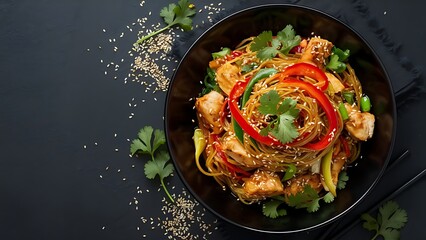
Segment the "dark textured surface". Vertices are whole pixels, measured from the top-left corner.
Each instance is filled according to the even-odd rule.
[[[136,38],[136,33],[127,31],[126,26],[152,11],[147,27],[162,20],[157,16],[160,8],[166,5],[167,1],[147,1],[142,9],[137,1],[110,0],[106,1],[31,1],[27,0],[13,1],[2,0],[0,4],[0,185],[0,238],[5,239],[141,239],[145,234],[147,239],[164,239],[164,231],[158,228],[152,229],[149,218],[153,218],[156,226],[158,216],[162,216],[160,199],[165,195],[162,191],[158,192],[159,182],[146,180],[143,173],[143,161],[127,157],[129,140],[134,138],[139,128],[147,124],[162,129],[165,92],[146,93],[139,84],[122,84],[131,60],[127,53]],[[317,8],[341,19],[353,27],[371,43],[386,66],[396,91],[412,80],[423,85],[423,75],[426,35],[422,28],[426,21],[423,1],[375,1],[265,1],[261,2],[292,2]],[[426,131],[424,127],[426,99],[419,86],[399,97],[397,138],[393,156],[398,155],[409,147],[411,155],[391,170],[380,182],[362,204],[342,219],[341,226],[350,221],[424,168],[426,155],[423,148]],[[418,239],[426,234],[424,224],[426,209],[424,205],[426,181],[424,179],[394,199],[408,212],[409,222],[402,231],[402,239]],[[210,235],[210,239],[317,239],[323,230],[288,236],[258,234],[220,222],[220,230]],[[114,81],[112,74],[104,75],[105,64],[99,64],[100,59],[117,62],[122,58],[126,59],[118,72],[119,80]],[[359,225],[341,239],[367,239],[371,235]],[[179,193],[183,187],[178,176],[167,179],[176,188],[172,192]],[[229,1],[222,4],[226,9],[239,9],[245,5]],[[120,50],[115,54],[108,38],[117,38]],[[199,7],[219,1],[205,0],[196,3]],[[128,108],[133,97],[138,104],[137,108]],[[211,223],[214,217],[208,213],[203,217]],[[139,210],[135,210],[134,197],[139,200]],[[201,25],[201,13],[193,20]],[[137,194],[137,186],[144,190],[143,194]],[[118,38],[121,32],[127,33],[123,39]],[[140,217],[146,217],[149,222],[143,223]],[[135,116],[131,120],[127,117],[133,112]],[[247,6],[254,6],[254,2],[247,2]],[[175,63],[170,63],[170,68],[176,67]],[[104,49],[96,50],[100,44]]]

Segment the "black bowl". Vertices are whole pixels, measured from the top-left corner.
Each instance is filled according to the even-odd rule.
[[[363,199],[372,189],[382,175],[391,155],[395,138],[396,126],[396,107],[391,84],[384,68],[374,51],[364,39],[347,25],[328,15],[313,9],[293,5],[276,4],[254,7],[238,12],[222,20],[206,31],[191,47],[181,61],[171,81],[167,97],[165,111],[165,128],[168,147],[177,172],[188,189],[201,204],[222,219],[238,226],[258,231],[272,233],[289,233],[302,231],[322,226],[337,219],[349,211]],[[262,214],[260,204],[246,205],[240,202],[228,191],[224,191],[215,181],[212,177],[208,177],[199,172],[194,161],[194,149],[192,137],[193,131],[196,126],[195,120],[194,101],[189,100],[198,96],[202,88],[200,82],[204,78],[212,52],[218,51],[222,47],[234,47],[244,38],[257,35],[265,30],[271,30],[276,33],[288,24],[292,24],[298,34],[302,36],[309,36],[313,33],[331,41],[338,47],[351,50],[350,64],[354,67],[362,83],[364,91],[371,99],[376,120],[376,126],[373,138],[362,145],[361,158],[357,160],[357,164],[348,170],[349,180],[345,189],[339,192],[334,202],[330,204],[322,204],[320,210],[314,213],[308,213],[304,210],[291,210],[287,216],[276,219],[267,218]]]

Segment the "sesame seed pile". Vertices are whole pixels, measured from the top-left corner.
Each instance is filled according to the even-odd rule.
[[[173,40],[175,37],[174,31],[170,30],[166,33],[161,33],[145,41],[138,45],[134,45],[130,56],[134,56],[134,60],[131,66],[130,72],[128,76],[131,77],[132,81],[140,83],[146,87],[145,92],[152,90],[154,92],[159,90],[164,91],[168,90],[168,85],[170,81],[168,67],[164,64],[167,62],[178,62],[169,55],[172,48]]]
[[[217,219],[210,215],[205,215],[206,210],[183,189],[178,189],[174,186],[170,186],[171,192],[175,200],[174,204],[165,198],[162,189],[152,189],[152,182],[159,179],[149,180],[143,176],[144,159],[137,159],[129,155],[128,148],[133,137],[115,131],[110,133],[111,139],[93,139],[81,145],[88,154],[111,152],[111,158],[104,161],[103,166],[97,166],[98,171],[95,176],[103,186],[112,188],[121,187],[132,189],[127,201],[122,203],[135,210],[137,217],[133,223],[135,229],[142,238],[153,239],[161,233],[165,239],[208,239],[213,237],[218,224]],[[98,46],[85,49],[88,53],[100,56],[99,62],[103,65],[102,76],[108,80],[120,80],[125,84],[143,88],[140,96],[128,96],[128,99],[124,99],[127,108],[131,111],[125,118],[129,119],[137,119],[137,110],[142,111],[147,101],[154,105],[157,100],[155,93],[167,91],[170,79],[179,60],[174,58],[171,53],[174,40],[180,37],[181,29],[173,28],[154,36],[138,45],[132,44],[138,39],[165,26],[163,22],[152,24],[151,17],[158,18],[158,13],[145,10],[146,15],[140,17],[117,32],[105,27],[101,28],[101,33],[104,38]],[[197,2],[197,13],[194,19],[194,29],[204,26],[213,22],[214,16],[224,10],[221,3],[202,5]],[[101,222],[98,228],[102,231],[121,231],[110,223]],[[150,212],[156,212],[155,216],[149,216],[144,209],[151,208]],[[145,9],[145,1],[140,1],[140,7]],[[170,178],[165,181],[175,178],[172,173]],[[154,102],[148,100],[149,97],[153,98]],[[158,117],[164,120],[164,115]],[[140,127],[147,123],[142,122]],[[138,171],[137,175],[134,171]]]
[[[176,198],[176,204],[171,203],[164,198],[163,201],[164,205],[162,208],[163,213],[166,217],[161,220],[161,227],[164,231],[164,235],[168,237],[168,239],[207,239],[211,235],[213,230],[217,230],[219,228],[216,226],[217,220],[212,223],[208,223],[204,221],[203,217],[206,210],[203,208],[199,207],[199,203],[183,190]],[[191,229],[197,229],[203,235],[197,234],[191,234]]]

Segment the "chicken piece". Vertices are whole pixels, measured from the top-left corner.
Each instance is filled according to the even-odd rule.
[[[201,97],[196,99],[195,106],[198,114],[198,118],[201,123],[208,129],[212,130],[213,133],[217,134],[222,131],[222,125],[220,120],[221,116],[221,110],[225,100],[223,95],[215,91],[212,91],[207,94]]]
[[[217,69],[218,68],[227,61],[225,60],[227,59],[221,58],[217,58],[209,62],[209,67],[213,69]]]
[[[283,185],[280,180],[279,176],[275,173],[270,171],[262,170],[257,170],[250,178],[246,179],[243,188],[247,196],[251,198],[268,197],[279,195],[283,193]]]
[[[287,181],[288,185],[284,189],[284,195],[286,196],[295,195],[300,192],[304,191],[305,184],[309,184],[312,188],[318,192],[322,191],[322,185],[321,181],[320,174],[312,174],[308,173],[308,174],[298,176],[291,179]]]
[[[366,141],[368,139],[372,137],[374,130],[375,117],[373,114],[366,112],[361,112],[350,105],[346,103],[345,102],[345,106],[347,110],[349,118],[345,124],[345,129],[349,132],[351,136],[358,140],[362,141]]]
[[[322,68],[325,64],[325,59],[330,56],[333,45],[332,43],[325,39],[322,39],[318,37],[314,37],[309,40],[309,41],[307,46],[305,50],[302,54],[301,59],[302,62],[309,62],[313,63],[319,67]]]
[[[325,73],[332,88],[334,93],[336,93],[340,92],[345,88],[343,84],[341,82],[334,74],[327,72]]]
[[[240,71],[239,67],[230,63],[225,63],[218,68],[216,72],[216,79],[219,86],[223,92],[224,92],[229,96],[230,92],[234,86],[236,84],[237,80],[241,78]]]
[[[240,142],[235,136],[230,136],[226,138],[225,139],[223,143],[222,142],[223,149],[227,155],[240,164],[247,167],[258,167],[262,166],[262,164],[257,162],[254,158],[250,156],[244,147]]]
[[[333,160],[331,167],[331,174],[334,185],[337,185],[338,179],[338,177],[341,171],[342,170],[347,158],[345,154],[346,153],[340,152]]]

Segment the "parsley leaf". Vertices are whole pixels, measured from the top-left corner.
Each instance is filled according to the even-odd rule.
[[[194,9],[194,4],[190,4],[188,0],[179,0],[178,4],[172,3],[160,10],[160,14],[167,26],[164,27],[156,31],[154,31],[147,35],[139,39],[136,43],[136,45],[141,43],[146,40],[166,30],[167,30],[176,25],[183,29],[184,31],[188,31],[192,29],[192,21],[191,17],[195,16],[196,11]]]
[[[258,109],[260,113],[265,115],[269,115],[272,120],[267,126],[260,131],[261,135],[265,136],[269,133],[283,143],[287,143],[292,141],[299,136],[296,126],[294,124],[294,120],[298,117],[299,111],[296,107],[297,101],[290,98],[283,99],[283,101],[276,90],[272,90],[267,93],[261,96],[260,101],[260,105]]]
[[[130,152],[132,156],[138,153],[141,154],[146,154],[151,156],[151,160],[146,162],[144,168],[144,173],[148,179],[154,179],[158,175],[160,179],[161,184],[164,190],[171,201],[174,202],[173,198],[168,191],[163,179],[171,175],[174,169],[172,164],[169,163],[170,157],[167,151],[163,150],[156,151],[166,142],[164,131],[157,129],[154,130],[151,126],[146,126],[140,130],[138,134],[138,138],[133,140],[130,146]]]
[[[363,224],[364,228],[370,231],[374,231],[375,234],[372,239],[376,239],[380,235],[384,237],[385,240],[390,240],[399,239],[400,234],[399,230],[404,227],[408,220],[407,212],[399,207],[397,203],[393,201],[388,201],[379,208],[379,212],[377,216],[377,219],[373,217],[368,213],[361,214],[361,219],[365,221]]]
[[[250,51],[257,51],[256,55],[261,61],[265,60],[270,59],[274,57],[280,53],[287,54],[291,49],[299,44],[301,40],[301,37],[295,33],[295,31],[291,25],[287,25],[284,29],[277,33],[277,37],[275,39],[272,35],[272,31],[265,31],[263,32],[253,39],[253,42],[250,47]]]
[[[280,216],[285,216],[287,213],[288,212],[284,209],[279,207],[285,202],[274,199],[263,204],[262,209],[263,214],[268,217],[272,218],[276,218]]]

